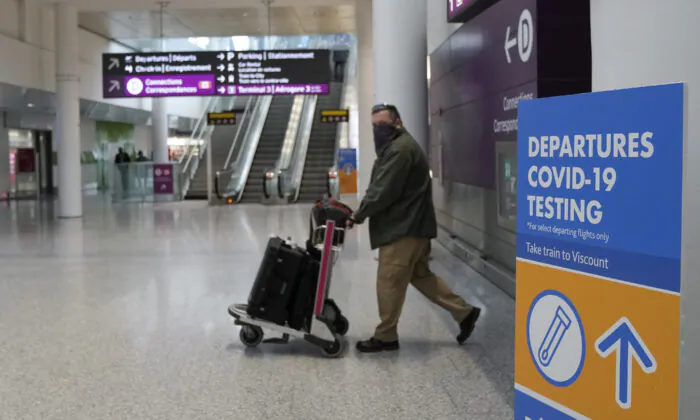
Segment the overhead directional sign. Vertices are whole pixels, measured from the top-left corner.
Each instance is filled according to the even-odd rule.
[[[334,123],[349,122],[349,109],[341,109],[339,110],[321,110],[321,123]]]
[[[220,112],[218,113],[208,113],[208,117],[207,120],[209,125],[236,125],[236,112]]]
[[[456,23],[457,22],[465,22],[476,16],[498,1],[499,0],[447,0],[447,18],[448,22]]]
[[[103,54],[103,93],[105,98],[135,97],[241,95],[328,94],[331,75],[330,50],[281,50],[276,51],[207,51],[121,54]]]
[[[515,419],[665,419],[678,419],[679,395],[681,296],[681,270],[685,129],[685,87],[683,83],[525,101],[519,105],[516,295]]]

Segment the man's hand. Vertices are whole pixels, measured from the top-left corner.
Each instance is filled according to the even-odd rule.
[[[346,227],[347,229],[351,229],[354,228],[355,225],[360,224],[362,223],[358,222],[354,217],[355,216],[351,216],[346,222]]]

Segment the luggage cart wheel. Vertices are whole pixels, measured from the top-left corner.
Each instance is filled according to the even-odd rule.
[[[251,348],[255,347],[261,343],[263,339],[264,334],[262,329],[258,326],[244,325],[241,329],[239,335],[241,342],[247,347]]]
[[[349,322],[347,318],[341,315],[337,315],[339,316],[334,320],[334,327],[336,331],[336,333],[342,336],[346,335],[349,329]]]
[[[340,336],[337,336],[336,340],[331,344],[327,346],[320,348],[324,356],[330,358],[339,358],[344,353],[346,346],[345,340],[342,340]]]

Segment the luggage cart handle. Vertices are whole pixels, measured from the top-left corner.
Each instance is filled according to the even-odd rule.
[[[338,250],[342,248],[347,222],[352,219],[353,210],[345,204],[333,199],[325,199],[316,201],[309,215],[309,240],[313,246],[318,248],[323,242],[327,228],[330,222],[333,222],[333,247]]]

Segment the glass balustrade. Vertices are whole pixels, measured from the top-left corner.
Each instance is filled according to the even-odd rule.
[[[180,164],[176,163],[158,164],[151,162],[135,162],[137,163],[115,164],[112,169],[112,202],[145,202],[168,201],[177,201],[183,199],[181,186],[183,181],[180,169]]]

